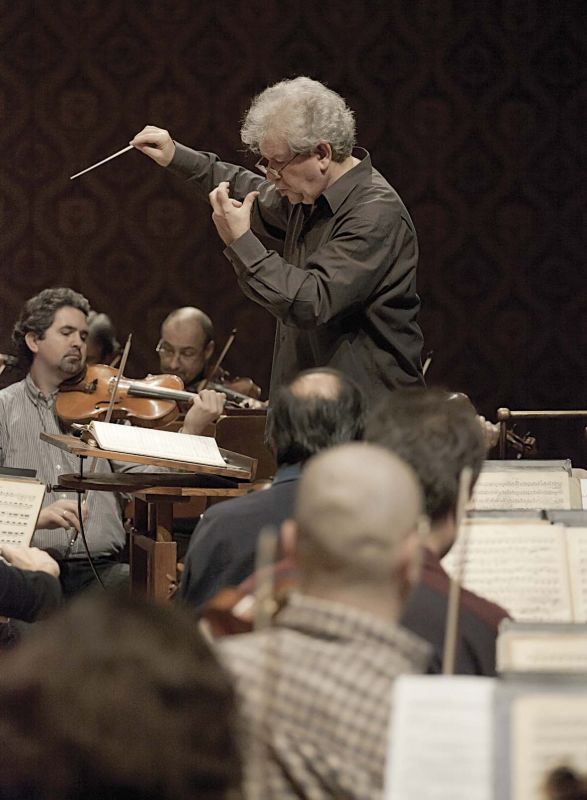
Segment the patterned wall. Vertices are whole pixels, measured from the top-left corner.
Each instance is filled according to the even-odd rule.
[[[221,341],[235,325],[240,331],[227,365],[268,385],[273,320],[240,295],[204,205],[178,180],[133,151],[72,184],[68,175],[120,148],[147,122],[169,128],[178,140],[242,161],[237,125],[252,94],[281,77],[309,73],[343,94],[356,110],[360,140],[411,209],[421,240],[420,288],[423,301],[421,320],[428,349],[435,351],[429,379],[468,392],[485,413],[494,417],[496,407],[585,407],[587,311],[585,252],[586,3],[582,0],[363,0],[354,1],[246,0],[1,0],[0,5],[0,267],[2,275],[0,350],[8,349],[10,327],[24,299],[47,285],[70,285],[84,292],[97,309],[109,312],[122,336],[134,332],[131,370],[136,376],[156,367],[153,351],[161,318],[172,308],[185,303],[203,306],[215,320]],[[576,424],[543,433],[544,454],[573,451],[576,461],[586,460]]]

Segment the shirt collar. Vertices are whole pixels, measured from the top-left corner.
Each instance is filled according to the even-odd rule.
[[[35,384],[29,372],[24,379],[25,387],[25,391],[28,397],[37,405],[41,401],[47,405],[52,406],[58,393],[58,389],[48,395],[43,394],[41,390]]]
[[[322,193],[332,212],[336,213],[344,201],[357,184],[365,182],[368,176],[370,177],[372,171],[372,167],[370,155],[364,148],[357,147],[352,150],[352,155],[360,160],[358,164],[345,173]]]
[[[341,603],[292,592],[285,607],[280,611],[276,619],[278,627],[290,628],[323,638],[361,640],[391,646],[398,651],[416,667],[423,671],[428,663],[431,651],[430,645],[412,633],[398,625],[394,625],[367,612]]]
[[[301,473],[302,466],[301,462],[296,464],[288,465],[284,465],[278,468],[272,482],[273,486],[283,483],[297,480]]]

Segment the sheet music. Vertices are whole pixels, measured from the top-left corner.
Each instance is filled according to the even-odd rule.
[[[511,708],[511,738],[512,800],[539,800],[543,795],[541,790],[545,777],[552,769],[563,765],[587,773],[587,694],[555,692],[557,693],[529,694],[513,700]]]
[[[33,535],[46,489],[45,485],[37,481],[10,479],[0,475],[0,544],[8,544],[29,546]]]
[[[575,630],[570,626],[561,626],[561,630],[553,630],[555,626],[546,624],[543,629],[537,628],[533,630],[511,628],[499,633],[497,644],[497,672],[524,672],[587,673],[587,630],[582,626],[577,625]]]
[[[472,496],[471,507],[476,510],[509,509],[569,509],[573,507],[571,500],[571,488],[569,475],[563,470],[527,469],[517,470],[482,470]]]
[[[574,610],[574,621],[579,622],[587,622],[587,528],[574,528],[568,527],[566,532],[569,572],[573,606]]]
[[[506,609],[514,619],[522,621],[571,621],[573,617],[566,553],[565,530],[562,525],[524,524],[479,525],[475,522],[468,522],[470,531],[464,573],[464,587],[496,603]],[[456,543],[442,562],[445,569],[452,575],[460,550],[462,540]]]
[[[92,422],[89,427],[99,446],[103,449],[156,458],[164,458],[205,465],[225,467],[226,465],[214,438],[131,426],[100,422]]]
[[[405,676],[396,680],[393,692],[393,705],[384,796],[384,800],[485,800],[493,800],[492,780],[493,772],[493,699],[496,682],[492,679],[467,676]]]

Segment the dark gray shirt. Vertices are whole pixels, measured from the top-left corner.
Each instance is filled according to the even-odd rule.
[[[313,208],[303,204],[292,204],[279,193],[271,182],[241,167],[220,161],[215,154],[196,152],[178,144],[170,169],[195,183],[202,192],[209,193],[222,181],[230,181],[230,195],[241,200],[252,190],[261,192],[253,207],[250,230],[224,251],[234,267],[241,291],[278,319],[270,391],[289,381],[302,369],[324,366],[335,367],[356,380],[371,401],[394,387],[423,383],[420,360],[422,337],[416,318],[419,306],[416,284],[418,245],[413,222],[397,193],[371,164],[369,153],[357,148],[353,154],[363,160],[344,174],[318,198]]]

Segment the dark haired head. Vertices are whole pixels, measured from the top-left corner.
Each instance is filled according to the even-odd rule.
[[[274,450],[278,465],[291,464],[303,462],[325,448],[341,443],[362,439],[366,410],[364,397],[358,385],[351,379],[336,370],[325,368],[317,368],[300,372],[291,383],[282,387],[278,391],[269,416],[268,437]]]
[[[32,332],[42,339],[45,332],[53,323],[56,312],[63,307],[72,307],[78,309],[87,317],[90,312],[90,305],[85,297],[71,289],[62,287],[46,289],[25,302],[20,315],[13,329],[12,340],[18,351],[20,357],[26,365],[32,363],[33,355],[25,340],[26,333]]]
[[[189,615],[171,606],[156,605],[127,596],[103,594],[83,596],[38,629],[11,654],[4,657],[0,674],[0,797],[25,797],[31,800],[86,800],[90,798],[114,800],[218,800],[240,786],[240,764],[235,743],[233,693],[228,679]]]
[[[550,772],[546,777],[544,791],[546,800],[587,800],[587,781],[584,776],[579,777],[574,771],[566,767],[558,767]]]
[[[121,348],[116,336],[113,324],[109,317],[103,313],[98,313],[91,310],[87,317],[88,331],[87,345],[88,349],[88,363],[110,364],[113,358],[119,353]],[[93,355],[93,359],[89,356]]]
[[[471,466],[473,473],[473,486],[477,479],[486,453],[486,447],[481,426],[473,406],[466,397],[438,389],[413,388],[396,390],[377,407],[367,422],[366,439],[388,448],[413,467],[421,482],[425,496],[427,513],[433,523],[445,518],[456,509],[460,473],[465,466]]]

